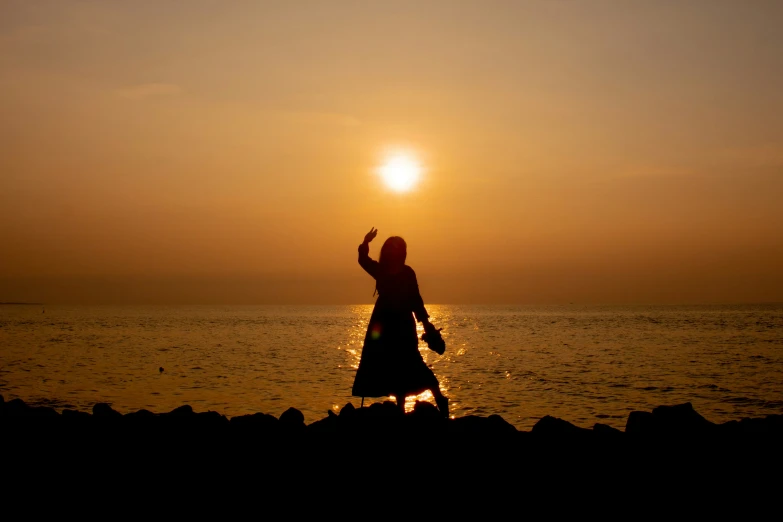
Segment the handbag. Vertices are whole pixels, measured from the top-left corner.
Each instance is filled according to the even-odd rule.
[[[440,332],[443,328],[431,330],[422,334],[421,340],[427,343],[428,348],[442,356],[445,351],[445,342]]]

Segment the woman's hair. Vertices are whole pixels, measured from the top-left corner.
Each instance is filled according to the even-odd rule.
[[[407,246],[403,238],[396,236],[392,236],[385,241],[380,251],[379,264],[382,272],[386,272],[392,267],[404,265],[407,254]]]
[[[385,241],[380,252],[379,261],[380,273],[385,274],[389,274],[394,266],[400,267],[404,265],[407,254],[407,246],[403,238],[396,236],[392,236]],[[374,295],[378,291],[377,280]]]

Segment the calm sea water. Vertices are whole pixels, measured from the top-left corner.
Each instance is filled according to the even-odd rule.
[[[443,327],[448,351],[441,357],[420,344],[420,351],[440,381],[454,416],[499,414],[520,429],[530,429],[543,415],[553,415],[587,428],[599,421],[623,429],[629,412],[690,401],[701,414],[714,423],[783,412],[783,305],[660,307],[548,307],[428,305],[434,325]],[[204,307],[52,307],[4,305],[0,307],[0,391],[7,400],[18,397],[35,404],[90,410],[95,402],[109,402],[122,413],[144,408],[160,413],[188,403],[197,411],[215,410],[230,416],[261,411],[277,416],[290,406],[301,409],[308,424],[351,402],[357,407],[361,399],[349,396],[372,306]],[[381,399],[366,399],[365,405]]]

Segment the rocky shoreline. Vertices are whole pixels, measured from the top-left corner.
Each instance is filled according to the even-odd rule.
[[[63,487],[84,491],[86,475],[95,491],[123,488],[145,494],[152,483],[158,492],[187,483],[196,488],[264,488],[262,498],[272,502],[292,491],[332,491],[337,497],[349,487],[359,493],[383,490],[391,484],[448,483],[465,493],[454,502],[479,499],[514,498],[522,492],[531,501],[538,495],[591,496],[599,499],[625,491],[629,498],[657,490],[665,496],[673,491],[685,492],[707,487],[715,491],[730,489],[735,497],[738,490],[751,487],[755,495],[780,482],[767,480],[768,471],[783,468],[783,414],[716,424],[705,419],[688,403],[630,412],[624,431],[599,423],[588,429],[548,415],[541,419],[528,431],[518,430],[499,415],[443,418],[433,404],[422,402],[404,416],[392,402],[376,403],[361,409],[347,403],[338,413],[330,412],[322,419],[307,424],[302,413],[291,407],[278,417],[264,413],[227,417],[215,411],[195,412],[188,404],[162,414],[143,410],[122,414],[104,403],[95,404],[91,412],[27,405],[21,398],[5,402],[0,395],[0,442],[6,479],[26,491],[56,483],[56,496]]]
[[[330,411],[326,417],[308,424],[300,410],[290,408],[277,417],[264,413],[227,417],[215,411],[196,412],[187,404],[165,413],[154,413],[145,409],[123,414],[104,403],[95,404],[91,413],[69,409],[60,412],[50,407],[29,405],[17,398],[6,402],[0,394],[0,427],[5,431],[31,427],[49,430],[87,430],[107,428],[118,432],[158,434],[182,430],[214,434],[260,437],[292,437],[313,439],[317,437],[363,435],[386,436],[411,435],[436,436],[443,440],[485,436],[504,441],[548,439],[583,441],[688,440],[766,439],[783,440],[783,415],[773,414],[758,418],[745,418],[718,424],[709,421],[695,411],[690,403],[658,407],[650,411],[631,411],[623,431],[598,422],[590,429],[577,426],[565,420],[550,416],[542,417],[530,431],[520,431],[497,414],[486,417],[471,415],[449,419],[442,418],[436,407],[427,402],[417,402],[413,411],[403,415],[392,401],[375,403],[368,407],[356,408],[349,402],[337,413]]]
[[[244,501],[272,513],[282,510],[288,517],[318,509],[318,515],[366,513],[385,516],[405,507],[407,516],[421,513],[424,505],[437,512],[467,515],[479,508],[481,515],[507,516],[510,510],[534,515],[602,512],[642,518],[656,510],[667,516],[685,513],[684,507],[703,517],[710,510],[725,515],[727,502],[741,506],[743,515],[752,505],[774,510],[779,493],[779,471],[783,465],[783,414],[716,424],[705,419],[688,403],[631,412],[623,431],[599,423],[589,429],[546,415],[528,431],[519,430],[498,415],[442,418],[433,404],[421,402],[404,416],[391,401],[359,409],[350,404],[308,425],[301,412],[291,407],[278,417],[264,413],[227,417],[215,411],[195,412],[188,404],[162,414],[143,410],[122,414],[104,403],[95,404],[91,412],[29,405],[19,398],[5,402],[0,395],[0,446],[3,458],[2,488],[9,505],[16,503],[36,510],[46,506],[70,512],[79,501],[112,515],[142,506],[144,516],[161,513],[161,504],[179,515],[185,512],[203,516],[210,501],[225,509]],[[411,501],[401,504],[388,498],[395,485],[410,491]]]

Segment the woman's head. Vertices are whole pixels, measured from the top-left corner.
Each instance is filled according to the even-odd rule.
[[[402,267],[405,263],[407,252],[407,247],[405,242],[400,236],[392,236],[385,241],[380,252],[379,263],[382,269],[388,270]]]

